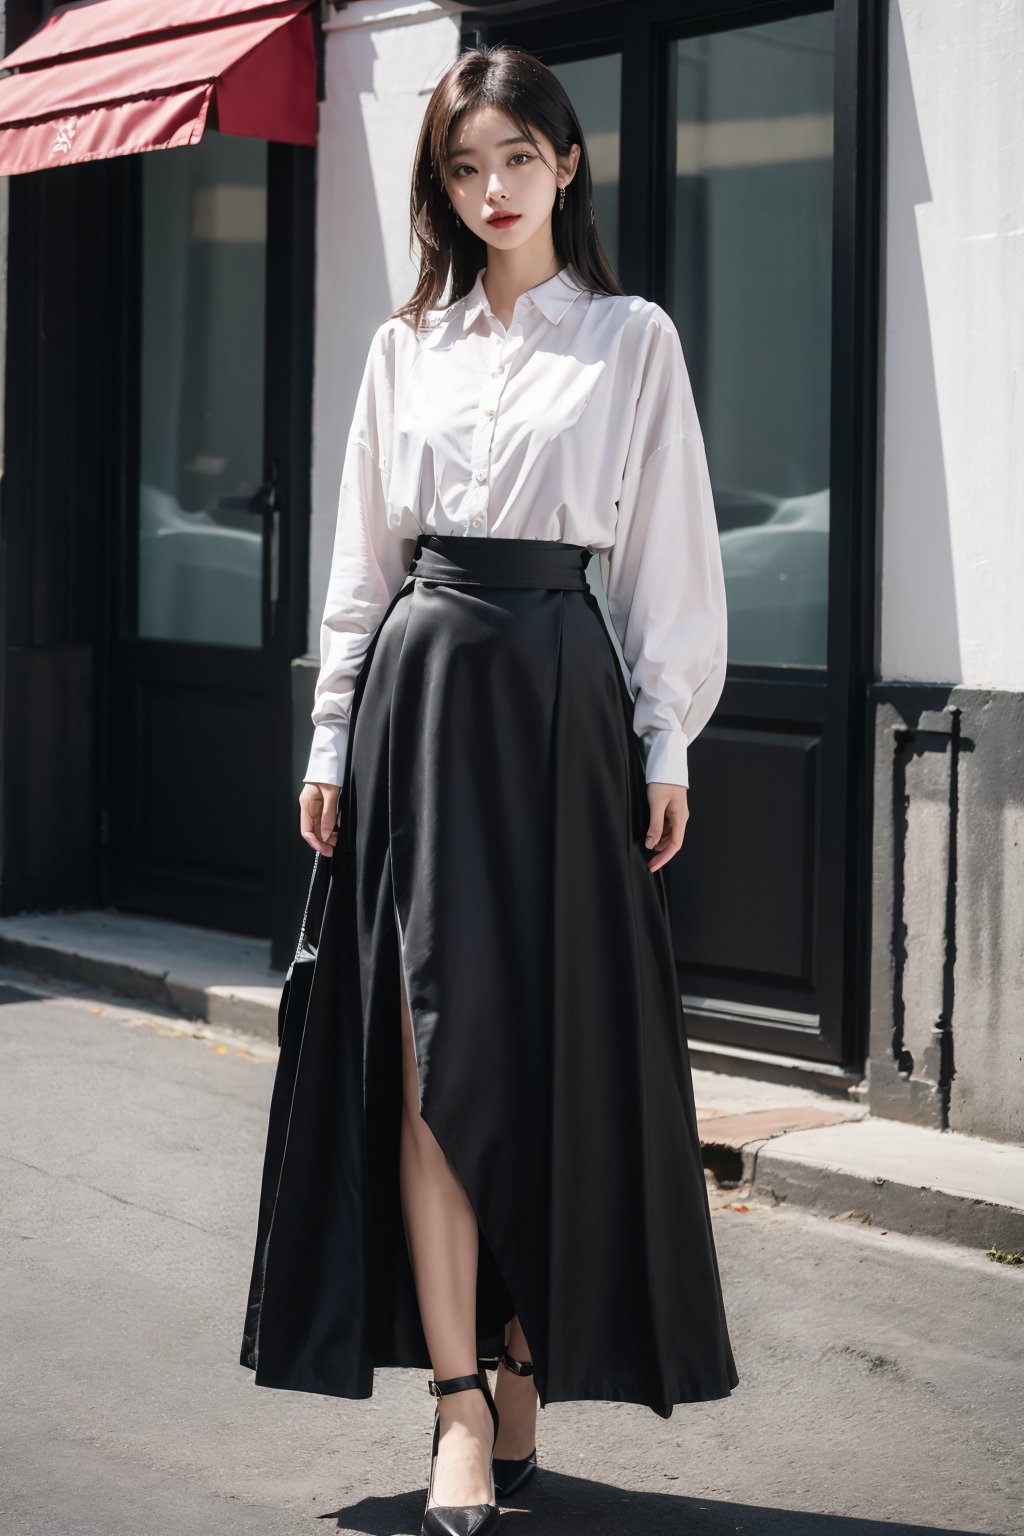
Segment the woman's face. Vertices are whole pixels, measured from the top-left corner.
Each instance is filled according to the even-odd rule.
[[[519,128],[496,107],[478,107],[466,113],[453,128],[449,137],[445,190],[464,225],[496,249],[520,248],[537,237],[550,244],[551,216],[560,185],[567,185],[575,171],[581,148],[572,144],[569,154],[560,161],[552,144],[541,132],[533,130],[544,155],[543,161],[533,143],[522,138]],[[516,215],[509,223],[494,223],[498,215]]]

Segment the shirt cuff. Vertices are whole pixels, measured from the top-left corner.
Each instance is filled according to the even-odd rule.
[[[312,782],[342,786],[348,734],[348,721],[321,723],[315,726],[312,747],[303,782]]]
[[[640,737],[645,763],[645,778],[647,783],[661,782],[689,788],[688,767],[688,738],[681,730],[661,729],[651,729]]]

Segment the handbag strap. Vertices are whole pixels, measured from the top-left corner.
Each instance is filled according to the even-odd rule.
[[[317,850],[315,854],[313,868],[303,914],[295,956],[296,960],[301,953],[305,939],[308,924],[309,914],[317,875],[322,855]]]

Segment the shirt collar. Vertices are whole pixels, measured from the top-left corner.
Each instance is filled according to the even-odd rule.
[[[528,298],[552,324],[557,324],[576,298],[585,290],[578,286],[570,276],[567,264],[561,268],[554,276],[525,291],[524,298]],[[490,316],[491,311],[483,284],[486,267],[478,270],[472,287],[460,302],[463,307],[461,330],[468,330],[482,310]]]

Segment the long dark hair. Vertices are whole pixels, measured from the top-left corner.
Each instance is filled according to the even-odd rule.
[[[579,120],[560,81],[537,57],[518,47],[506,44],[469,49],[460,54],[439,80],[426,107],[415,156],[410,199],[410,248],[418,244],[420,272],[412,297],[389,318],[408,318],[419,329],[428,310],[439,307],[450,274],[450,305],[468,293],[481,266],[486,265],[488,244],[457,220],[444,187],[450,131],[468,110],[491,105],[506,114],[541,153],[535,132],[543,132],[559,155],[566,155],[574,142],[581,147],[576,172],[566,188],[564,209],[552,215],[553,242],[560,265],[569,265],[578,284],[593,292],[623,294],[599,240],[594,216],[590,163]]]

